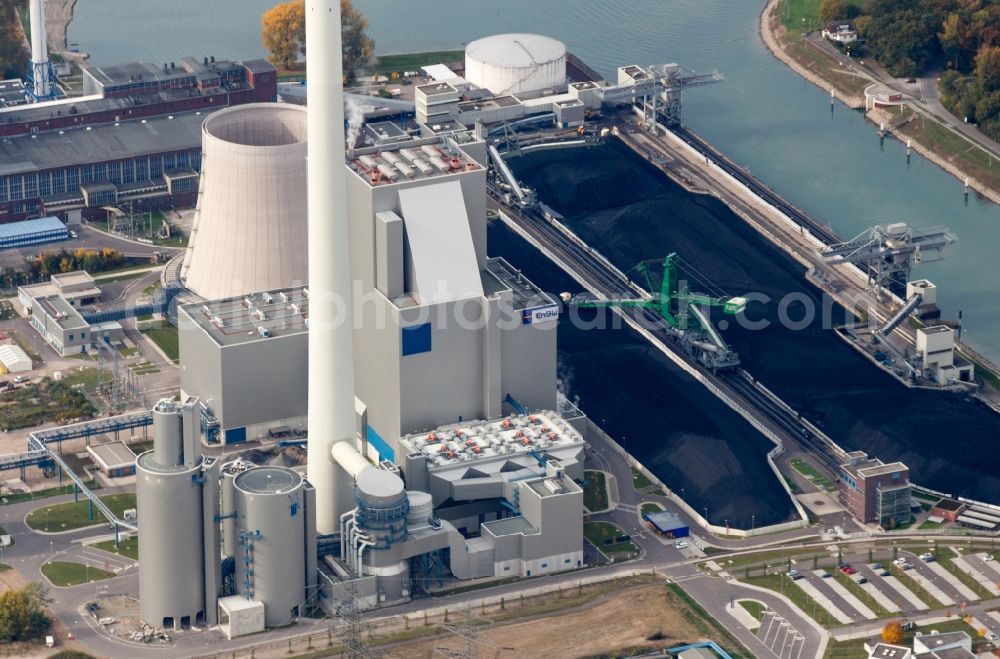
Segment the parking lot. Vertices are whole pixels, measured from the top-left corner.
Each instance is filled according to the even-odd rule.
[[[758,638],[778,659],[800,659],[804,645],[804,637],[781,616],[770,610],[765,610],[760,626],[757,631]]]

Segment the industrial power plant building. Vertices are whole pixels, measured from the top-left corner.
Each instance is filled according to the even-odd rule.
[[[177,312],[180,344],[182,397],[197,397],[204,411],[208,440],[232,443],[297,433],[305,429],[307,409],[307,339],[308,298],[303,287],[273,291],[181,306]]]
[[[585,441],[576,423],[556,412],[557,303],[501,258],[489,258],[486,240],[487,146],[480,135],[460,130],[375,141],[379,145],[345,152],[339,5],[335,0],[306,0],[310,110],[250,105],[217,113],[207,123],[202,198],[183,278],[204,300],[179,307],[182,403],[161,402],[154,413],[154,449],[138,458],[142,617],[154,625],[216,624],[233,637],[289,623],[316,598],[330,612],[350,598],[363,609],[407,600],[449,576],[460,579],[533,576],[577,568],[583,564],[582,487]],[[220,466],[193,445],[199,426],[212,439],[230,442],[307,431],[308,473],[235,461]],[[148,548],[144,519],[160,529],[150,535],[161,548]],[[308,272],[304,255],[303,216],[308,218]],[[303,190],[302,162],[311,185]],[[308,119],[307,146],[301,117]]]

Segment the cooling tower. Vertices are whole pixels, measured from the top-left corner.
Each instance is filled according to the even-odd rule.
[[[272,103],[257,103],[224,109],[210,115],[203,124],[203,156],[200,194],[188,250],[182,270],[182,278],[188,289],[209,300],[218,299],[306,284],[308,271],[307,260],[306,110],[300,106]]]

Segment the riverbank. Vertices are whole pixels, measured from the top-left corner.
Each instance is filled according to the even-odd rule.
[[[909,143],[916,152],[994,203],[1000,204],[1000,169],[992,169],[992,157],[983,149],[966,138],[947,128],[939,117],[907,103],[905,107],[919,116],[919,121],[912,121],[902,125],[888,125],[885,130],[902,142]],[[769,0],[760,14],[759,32],[769,51],[779,60],[802,77],[825,91],[832,91],[837,98],[853,109],[865,109],[865,88],[874,82],[853,68],[846,70],[831,57],[802,41],[793,40],[787,28],[782,24],[778,10],[782,0]]]
[[[50,51],[56,52],[66,57],[69,52],[67,32],[69,24],[72,20],[75,7],[77,0],[47,0],[45,6],[46,34]]]

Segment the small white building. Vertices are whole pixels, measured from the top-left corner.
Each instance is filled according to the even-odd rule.
[[[219,626],[228,639],[231,639],[263,631],[265,627],[265,608],[263,602],[248,599],[241,595],[234,595],[218,599],[218,614]]]
[[[934,326],[918,328],[916,332],[916,351],[920,360],[920,366],[941,385],[948,384],[952,381],[972,382],[975,366],[955,354],[955,333],[953,329],[945,325]]]
[[[858,36],[852,21],[835,21],[827,24],[820,34],[827,39],[845,45],[857,41]]]
[[[8,345],[0,345],[0,361],[7,373],[15,373],[29,371],[32,369],[32,362],[30,358],[23,349],[16,345],[6,344]]]

